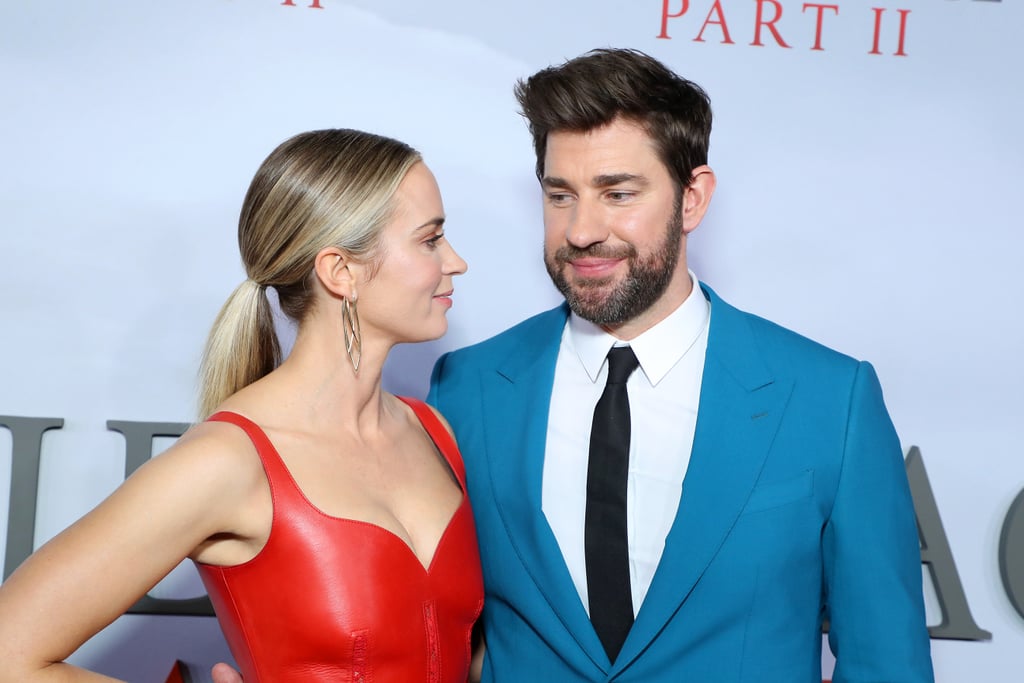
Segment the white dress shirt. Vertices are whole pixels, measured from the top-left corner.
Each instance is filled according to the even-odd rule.
[[[665,319],[629,342],[641,365],[626,382],[632,420],[627,489],[627,528],[633,610],[636,615],[647,593],[661,557],[665,540],[676,514],[693,441],[707,341],[710,307],[691,271],[693,289],[689,297]],[[584,532],[589,443],[594,408],[606,385],[608,350],[620,342],[599,327],[571,313],[562,335],[556,366],[549,415],[543,471],[542,509],[557,540],[584,607],[589,611],[584,543]]]

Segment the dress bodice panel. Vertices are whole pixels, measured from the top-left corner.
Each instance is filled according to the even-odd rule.
[[[234,657],[248,683],[331,682],[380,683],[398,682],[465,683],[470,659],[470,631],[482,608],[483,588],[474,524],[469,501],[465,495],[442,535],[429,566],[425,568],[406,542],[390,531],[368,522],[329,516],[311,504],[298,487],[273,445],[258,426],[236,413],[219,412],[208,419],[232,423],[246,431],[260,456],[270,486],[274,510],[270,537],[258,556],[243,564],[229,567],[196,564]],[[465,470],[454,440],[429,407],[417,400],[402,398],[410,405],[465,492]]]

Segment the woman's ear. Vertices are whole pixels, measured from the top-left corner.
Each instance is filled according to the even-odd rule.
[[[356,287],[358,276],[361,266],[345,251],[336,247],[326,247],[318,252],[315,258],[314,269],[319,280],[326,290],[337,296],[354,301],[357,295]]]

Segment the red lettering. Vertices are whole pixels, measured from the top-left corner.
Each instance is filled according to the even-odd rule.
[[[721,5],[721,0],[715,0],[702,26],[698,35],[694,40],[696,42],[704,42],[703,35],[705,28],[709,25],[717,25],[721,27],[723,37],[722,44],[733,44],[734,42],[730,36],[727,25]],[[717,14],[718,20],[714,21],[711,20],[712,14]]]
[[[772,34],[779,46],[786,48],[791,48],[782,38],[774,24],[781,18],[782,12],[782,7],[778,0],[757,0],[757,6],[755,32],[754,40],[750,45],[757,46],[763,46],[761,39],[761,27],[766,26]],[[772,4],[775,10],[775,15],[770,21],[763,21],[763,9],[766,2]]]
[[[875,17],[874,26],[873,42],[872,49],[868,54],[881,54],[879,49],[881,21],[882,15],[885,11],[885,8],[872,8]]]
[[[321,0],[312,0],[312,4],[309,5],[308,8],[313,9],[324,9],[320,4]],[[283,0],[282,6],[289,6],[293,7],[296,6],[293,0]]]
[[[815,8],[817,11],[816,22],[815,41],[812,50],[823,50],[821,43],[823,16],[824,9],[830,9],[834,11],[836,16],[840,13],[838,5],[828,5],[813,3],[804,3],[802,10],[804,13],[809,8]]]
[[[899,33],[898,48],[894,55],[897,56],[906,56],[906,53],[904,49],[905,41],[905,34],[907,17],[911,10],[901,9],[897,10],[900,15],[900,24]]]
[[[689,6],[689,0],[682,0],[681,9],[676,14],[669,14],[669,5],[671,0],[663,0],[663,4],[661,24],[661,32],[655,38],[664,39],[671,39],[667,32],[668,20],[674,18],[680,17],[687,13]]]
[[[896,11],[900,14],[899,32],[896,52],[893,53],[894,56],[907,56],[905,49],[905,45],[907,18],[911,10],[900,9]],[[874,29],[872,47],[868,54],[881,54],[880,47],[880,39],[882,16],[886,10],[883,8],[872,8],[874,15]]]

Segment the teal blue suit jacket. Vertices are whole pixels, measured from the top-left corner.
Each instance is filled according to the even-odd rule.
[[[711,306],[711,320],[694,443],[677,513],[650,589],[618,658],[610,664],[576,591],[541,506],[542,471],[550,396],[559,342],[568,312],[565,305],[534,317],[489,340],[441,357],[434,368],[429,399],[451,422],[464,457],[480,543],[486,593],[483,619],[487,646],[483,681],[498,683],[611,681],[728,683],[732,682],[819,683],[822,619],[830,619],[829,641],[838,661],[833,680],[895,683],[933,681],[924,611],[918,535],[900,447],[872,367],[730,306],[704,287]]]

